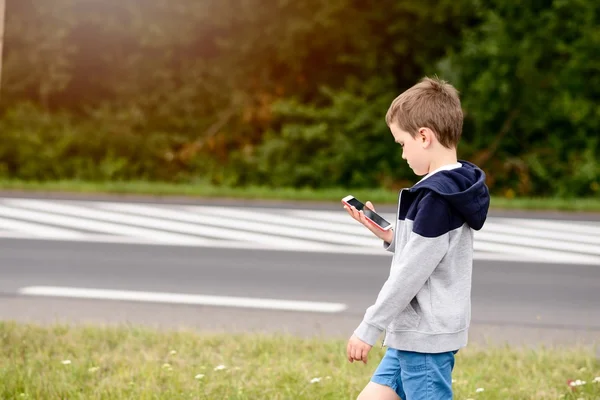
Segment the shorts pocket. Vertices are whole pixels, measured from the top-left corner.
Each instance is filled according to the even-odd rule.
[[[427,358],[428,354],[415,352],[404,351],[400,351],[398,357],[401,370],[409,372],[422,372],[428,369],[428,365]]]

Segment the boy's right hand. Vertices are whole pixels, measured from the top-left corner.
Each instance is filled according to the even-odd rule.
[[[388,231],[383,231],[379,228],[376,225],[366,218],[363,211],[359,211],[353,206],[344,205],[344,207],[351,217],[359,222],[369,229],[374,235],[386,242],[391,243],[394,233],[392,229],[386,230]],[[365,204],[366,207],[375,212],[375,210],[371,202],[367,201]]]

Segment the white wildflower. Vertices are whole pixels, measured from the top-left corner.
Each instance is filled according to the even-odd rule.
[[[203,378],[205,375],[203,374],[197,374],[195,377],[195,379],[199,380]]]
[[[600,383],[600,375],[599,377],[595,377],[593,381],[595,383]]]
[[[586,382],[578,379],[569,383],[571,387],[581,386],[585,384],[586,384]]]
[[[166,363],[162,365],[162,369],[171,371],[172,370],[172,366],[168,363]]]
[[[177,351],[176,350],[172,350],[168,353],[171,355],[176,355],[177,353]]]
[[[91,373],[95,372],[99,370],[99,367],[92,367],[87,370]]]
[[[226,366],[225,365],[219,365],[213,369],[216,371],[222,370],[226,369]]]
[[[483,388],[477,388],[476,391],[476,393],[479,393],[484,392],[485,389]]]
[[[71,364],[71,360],[70,360],[66,359],[68,360],[63,360],[62,363],[64,365],[69,365]]]
[[[318,377],[316,377],[312,379],[311,380],[310,382],[311,384],[320,382],[322,378]]]

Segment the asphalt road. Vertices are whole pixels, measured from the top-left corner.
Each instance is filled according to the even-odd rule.
[[[184,327],[212,331],[275,331],[306,335],[348,336],[359,322],[365,309],[373,302],[388,273],[390,258],[370,255],[353,255],[263,250],[157,246],[142,244],[117,244],[2,238],[0,242],[0,262],[2,273],[0,281],[0,319],[36,322],[129,323],[164,328]],[[600,265],[552,264],[477,260],[473,274],[471,342],[487,343],[550,344],[572,345],[600,342]],[[348,308],[336,313],[267,310],[125,301],[32,297],[19,294],[20,287],[51,286],[210,295],[343,303]]]

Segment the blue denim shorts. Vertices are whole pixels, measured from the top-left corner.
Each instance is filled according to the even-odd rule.
[[[451,381],[452,372],[454,367],[456,351],[432,354],[403,351],[390,348],[389,347],[371,379],[372,382],[391,387],[399,395],[402,400],[451,400],[453,397]]]

